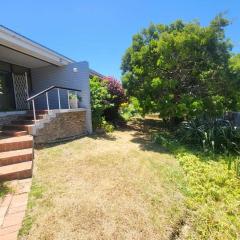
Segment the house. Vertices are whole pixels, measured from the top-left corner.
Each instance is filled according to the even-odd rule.
[[[78,136],[92,132],[89,80],[91,76],[105,77],[103,75],[89,68],[89,64],[85,61],[81,62],[77,62],[60,54],[21,35],[5,27],[0,26],[0,131],[0,180],[8,180],[18,178],[22,178],[31,176],[34,143],[44,143],[57,141]]]

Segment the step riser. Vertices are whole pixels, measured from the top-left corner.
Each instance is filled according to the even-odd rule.
[[[31,140],[27,141],[21,142],[16,142],[6,143],[0,144],[0,152],[10,151],[14,150],[18,150],[22,149],[31,148],[33,147],[33,141]]]
[[[5,131],[1,133],[3,134],[3,135],[11,137],[18,137],[28,135],[27,131],[23,132],[14,132],[16,131],[12,132]]]
[[[11,173],[3,175],[0,175],[0,181],[7,181],[19,179],[23,179],[32,177],[32,169],[29,169],[27,170],[16,172]]]
[[[36,112],[36,115],[41,114],[48,114],[48,110],[36,110],[35,114]],[[27,111],[27,114],[32,114],[33,116],[33,111]]]
[[[12,124],[21,125],[21,124],[24,125],[30,125],[35,123],[35,121],[33,120],[15,120],[17,121],[12,121]]]
[[[33,160],[33,154],[24,154],[26,155],[15,156],[4,158],[0,158],[0,167],[2,166],[11,165],[9,164],[14,164],[22,162],[31,161]]]
[[[14,126],[8,125],[10,126],[3,126],[2,130],[4,131],[5,130],[15,130],[28,131],[29,132],[30,131],[32,127],[30,126],[23,126],[25,125],[19,126]]]
[[[27,116],[29,115],[24,115],[17,118],[20,120],[34,120],[34,116],[33,115]],[[44,117],[44,115],[37,115],[36,118],[37,120],[45,118]]]

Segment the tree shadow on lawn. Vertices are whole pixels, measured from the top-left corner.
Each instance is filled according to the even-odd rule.
[[[132,138],[131,142],[138,144],[141,150],[146,151],[150,151],[160,153],[169,153],[169,151],[164,147],[156,143],[152,140],[150,136],[145,133],[137,132],[135,132],[131,134],[133,136],[133,140]]]
[[[158,119],[147,119],[139,118],[132,121],[124,127],[118,128],[118,130],[122,132],[127,131],[135,131],[131,133],[132,137],[131,142],[138,144],[141,150],[146,151],[151,151],[161,153],[169,153],[169,151],[164,147],[159,144],[154,142],[152,138],[152,135],[161,131],[164,131],[163,122],[162,120]]]
[[[117,138],[111,134],[103,133],[94,133],[90,135],[87,135],[87,137],[95,140],[102,140],[115,141]]]
[[[195,147],[183,144],[177,141],[175,137],[173,142],[173,135],[172,131],[176,130],[176,126],[168,129],[161,119],[137,119],[131,123],[127,125],[126,129],[127,131],[132,130],[136,131],[131,135],[134,137],[131,141],[138,144],[143,151],[152,151],[162,153],[183,154],[192,154],[198,157],[201,162],[218,161],[222,160],[228,163],[232,159],[237,157],[235,156],[228,156],[221,154],[217,154],[210,152],[204,152],[203,149],[198,146]],[[166,139],[170,138],[169,146],[164,146],[159,143],[155,143],[152,136],[155,134],[162,134]]]
[[[35,149],[39,150],[43,149],[50,148],[60,145],[64,145],[69,143],[83,138],[86,137],[97,140],[98,139],[103,139],[111,141],[115,141],[116,139],[116,137],[112,135],[104,133],[94,133],[90,135],[76,136],[78,137],[72,137],[68,139],[62,140],[57,141],[52,143],[36,144]]]

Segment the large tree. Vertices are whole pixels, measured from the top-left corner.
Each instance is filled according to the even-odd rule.
[[[139,101],[145,113],[152,112],[158,112],[165,119],[181,118],[193,116],[204,113],[209,114],[219,114],[226,110],[233,108],[235,104],[233,87],[234,83],[229,65],[229,60],[231,56],[231,43],[225,38],[224,29],[230,22],[219,14],[208,26],[203,27],[197,22],[184,23],[183,21],[179,20],[170,25],[152,24],[141,32],[133,36],[132,44],[127,50],[122,60],[123,84],[130,96],[135,96]]]

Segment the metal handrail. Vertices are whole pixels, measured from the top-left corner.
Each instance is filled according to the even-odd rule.
[[[35,100],[36,98],[44,94],[45,94],[46,98],[46,102],[48,111],[48,113],[50,109],[49,106],[49,102],[48,93],[53,89],[57,89],[58,91],[58,105],[60,110],[61,108],[60,91],[59,91],[60,89],[67,90],[68,100],[68,108],[70,109],[69,92],[70,91],[75,91],[75,92],[77,96],[77,92],[81,92],[81,90],[77,89],[64,87],[58,86],[52,86],[32,96],[27,99],[27,102],[32,101],[33,112],[34,116],[34,121],[36,124],[36,117]]]
[[[77,89],[69,88],[58,86],[52,86],[48,88],[28,98],[27,101],[30,101],[45,93],[50,91],[51,90],[56,88],[58,89],[62,89],[70,91],[74,91],[81,92],[81,90]]]

